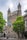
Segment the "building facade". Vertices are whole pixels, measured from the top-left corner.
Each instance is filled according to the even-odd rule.
[[[27,31],[27,10],[25,10],[26,14],[24,15],[25,27],[25,31]]]
[[[13,25],[12,25],[14,21],[15,23],[17,16],[21,16],[21,7],[20,2],[17,7],[19,9],[13,12],[10,11],[10,7],[8,10],[7,17],[7,26],[5,26],[4,33],[5,31],[6,35],[10,36],[9,35],[12,37],[17,35],[16,34],[13,30]]]
[[[10,8],[8,9],[7,18],[7,22],[8,26],[12,26],[12,23],[16,21],[17,16],[21,16],[21,7],[20,2],[17,7],[19,9],[11,13]]]

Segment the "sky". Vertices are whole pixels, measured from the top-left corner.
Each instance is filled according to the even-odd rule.
[[[0,12],[1,10],[3,12],[3,16],[6,21],[7,19],[7,12],[9,7],[11,11],[12,12],[16,10],[19,3],[20,1],[21,5],[22,9],[21,8],[22,12],[22,16],[23,15],[26,13],[24,12],[27,8],[27,0],[0,0]]]

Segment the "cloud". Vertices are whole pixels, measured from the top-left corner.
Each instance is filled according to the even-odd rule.
[[[7,4],[9,0],[0,0],[0,12],[1,10],[3,12],[3,16],[6,21],[7,18],[7,11],[8,7]]]
[[[22,15],[23,15],[26,13],[24,12],[27,8],[27,0],[22,0],[24,1],[21,0],[22,11]]]

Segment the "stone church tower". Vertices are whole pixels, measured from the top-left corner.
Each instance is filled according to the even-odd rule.
[[[11,14],[10,8],[8,9],[7,20],[7,24],[9,27],[10,23],[9,17]]]
[[[13,30],[13,26],[12,23],[16,21],[17,16],[21,16],[21,6],[19,2],[18,6],[18,10],[17,10],[13,12],[10,11],[10,7],[8,10],[7,17],[7,25],[4,30],[4,31],[9,38],[18,38],[17,35],[18,37],[17,32],[16,34]]]
[[[7,18],[7,22],[8,26],[12,26],[12,24],[15,20],[16,22],[16,17],[19,16],[21,16],[21,7],[20,2],[17,7],[18,7],[18,10],[15,11],[11,13],[10,8],[8,10]]]
[[[21,4],[19,3],[18,5],[17,16],[21,16]]]

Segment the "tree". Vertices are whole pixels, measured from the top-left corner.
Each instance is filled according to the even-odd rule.
[[[14,29],[15,33],[16,31],[19,36],[19,32],[23,33],[25,29],[24,22],[25,24],[24,19],[24,17],[22,16],[18,16],[16,20],[13,24],[13,31]]]
[[[4,13],[0,12],[0,32],[3,32],[3,28],[5,24],[6,21],[3,19],[3,14]]]

